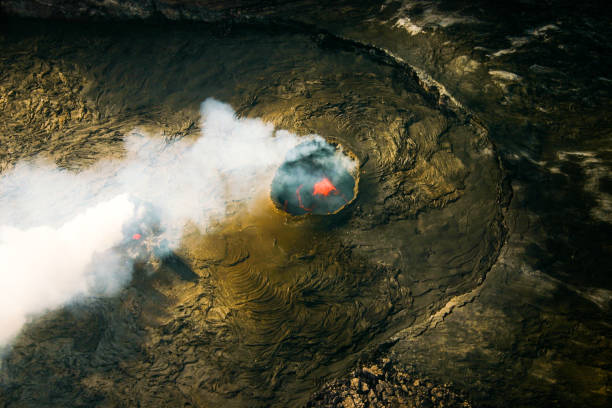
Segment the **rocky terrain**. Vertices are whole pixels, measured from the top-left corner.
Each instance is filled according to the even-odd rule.
[[[54,311],[29,324],[3,360],[0,375],[0,406],[501,406],[607,406],[610,398],[611,215],[610,168],[610,26],[597,3],[506,1],[494,7],[484,2],[426,1],[340,2],[323,9],[307,1],[281,2],[140,1],[30,2],[5,0],[0,8],[5,15],[75,20],[124,21],[116,24],[45,23],[38,21],[6,20],[0,43],[0,171],[7,172],[21,160],[40,156],[76,172],[105,157],[123,157],[122,138],[136,127],[147,129],[170,141],[198,137],[198,104],[209,95],[230,103],[241,117],[256,117],[302,135],[315,132],[350,149],[362,164],[359,198],[337,216],[296,222],[272,212],[244,215],[240,210],[208,234],[187,230],[181,247],[168,261],[137,267],[133,281],[120,295]],[[209,22],[213,25],[184,24],[184,20]]]
[[[373,364],[365,364],[358,369],[351,371],[347,378],[335,381],[325,386],[311,398],[305,407],[336,407],[351,408],[376,407],[380,406],[397,408],[402,407],[463,407],[468,408],[473,406],[447,384],[439,385],[435,384],[428,379],[423,379],[410,373],[405,369],[400,368],[388,358],[383,358]]]

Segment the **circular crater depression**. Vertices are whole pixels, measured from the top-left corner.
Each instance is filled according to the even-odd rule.
[[[292,215],[316,214],[324,215],[337,213],[355,199],[357,191],[356,161],[344,152],[342,148],[328,143],[319,136],[298,145],[289,151],[283,163],[277,170],[271,186],[271,198],[278,208]]]
[[[70,169],[89,164],[92,160],[119,157],[123,148],[117,133],[128,134],[137,126],[159,126],[169,140],[198,135],[199,103],[209,95],[233,105],[239,117],[256,118],[296,134],[322,134],[339,144],[313,143],[314,136],[301,139],[314,155],[288,156],[277,169],[277,176],[303,169],[312,179],[295,178],[282,189],[281,178],[262,178],[278,207],[294,214],[332,214],[354,200],[341,223],[317,223],[312,216],[294,224],[275,214],[233,214],[212,231],[186,234],[176,256],[156,266],[157,274],[137,279],[116,299],[96,301],[81,324],[73,313],[59,313],[32,324],[6,360],[11,369],[0,374],[14,404],[68,406],[87,395],[128,405],[168,406],[188,405],[282,407],[303,405],[318,382],[352,366],[365,350],[402,330],[402,337],[420,333],[451,297],[467,293],[480,283],[504,239],[501,210],[503,174],[485,131],[460,113],[439,108],[436,95],[423,88],[408,68],[342,41],[279,30],[266,31],[249,27],[218,30],[211,27],[143,27],[130,24],[124,28],[100,29],[91,48],[92,35],[75,27],[70,36],[53,24],[43,34],[26,24],[20,37],[6,40],[8,83],[16,92],[0,116],[0,122],[13,126],[9,159],[15,161],[41,151]],[[42,112],[18,127],[31,89],[38,89],[45,100],[74,110],[67,121]],[[355,168],[339,166],[339,175],[352,175],[343,181],[327,171],[354,157]],[[90,339],[84,345],[57,347],[57,339]],[[40,143],[31,136],[64,123]],[[89,384],[89,374],[103,375],[103,381]],[[56,394],[53,386],[58,381],[69,385]],[[171,171],[190,170],[180,162]],[[318,154],[329,161],[318,168]],[[151,49],[160,50],[151,64]],[[126,368],[108,372],[108,365]],[[43,77],[43,84],[27,79]],[[48,361],[71,362],[51,366]],[[105,387],[108,381],[121,387]]]

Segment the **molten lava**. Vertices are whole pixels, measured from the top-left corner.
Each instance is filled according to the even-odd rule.
[[[134,240],[140,240],[141,236],[142,238],[141,234],[137,233],[133,235],[132,238]]]
[[[336,188],[326,176],[325,178],[314,184],[313,196],[314,195],[319,195],[328,196],[331,192],[335,192],[335,194],[338,194],[338,190]]]
[[[347,204],[348,202],[344,196],[332,183],[332,182],[326,177],[314,184],[312,196],[320,195],[326,197],[328,197],[332,192],[336,195],[340,195],[344,200]],[[303,203],[301,194],[300,192],[304,186],[302,183],[296,190],[296,195],[299,207],[307,212],[313,212],[314,206],[310,208],[306,207]],[[285,209],[287,206],[287,201],[285,201]]]
[[[303,204],[302,199],[300,193],[301,188],[302,190],[303,185],[302,183],[296,190],[296,194],[298,201],[298,206],[308,212],[312,211],[312,208],[306,208]]]

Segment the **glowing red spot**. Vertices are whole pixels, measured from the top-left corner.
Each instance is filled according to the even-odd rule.
[[[141,234],[137,233],[133,235],[132,238],[134,240],[140,240],[142,236]]]
[[[319,195],[328,196],[331,192],[335,192],[335,194],[339,194],[336,188],[326,176],[325,178],[314,184],[313,196],[314,195]]]

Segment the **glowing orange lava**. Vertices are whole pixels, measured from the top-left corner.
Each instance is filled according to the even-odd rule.
[[[137,233],[133,235],[132,238],[134,240],[138,240],[142,237],[141,234]]]
[[[303,185],[302,183],[296,190],[296,194],[298,201],[298,206],[308,212],[312,211],[312,208],[307,208],[303,205],[300,193],[301,188],[302,190]]]
[[[320,181],[314,184],[313,196],[314,195],[319,195],[328,196],[331,192],[335,192],[335,194],[339,194],[336,188],[326,176],[325,178],[324,178]]]

